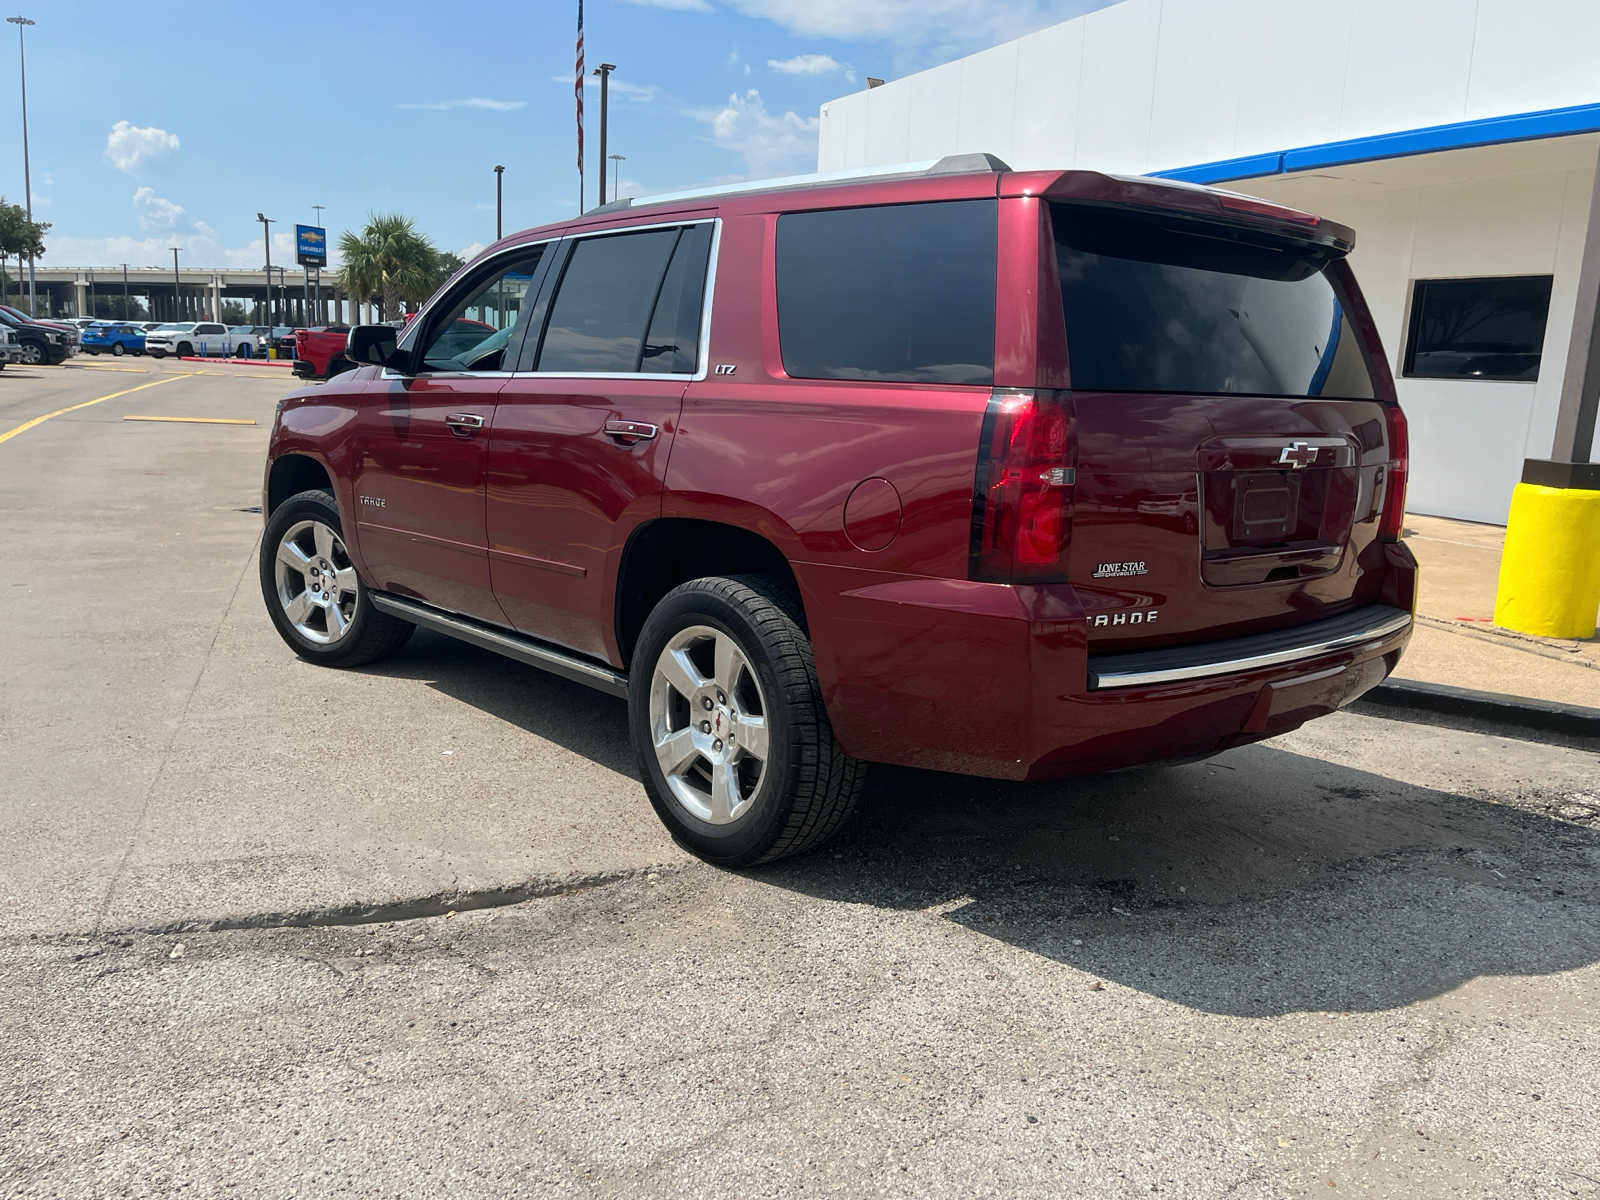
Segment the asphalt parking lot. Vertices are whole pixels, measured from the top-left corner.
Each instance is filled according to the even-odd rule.
[[[1365,707],[1205,763],[1029,787],[880,768],[847,839],[815,855],[736,875],[697,864],[668,842],[635,781],[620,702],[430,635],[374,668],[334,674],[295,660],[265,620],[254,570],[262,454],[286,371],[147,362],[0,372],[0,845],[0,1196],[387,1194],[667,1196],[1600,1196],[1600,755],[1595,747]],[[257,422],[125,421],[131,415]]]

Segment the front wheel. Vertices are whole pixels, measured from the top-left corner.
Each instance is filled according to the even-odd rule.
[[[187,343],[180,343],[177,348],[177,356],[181,358],[193,357],[193,347]]]
[[[846,756],[835,739],[822,702],[811,647],[800,622],[798,600],[784,583],[766,576],[701,578],[677,587],[658,603],[641,630],[630,673],[630,733],[650,802],[680,845],[710,863],[733,867],[770,861],[813,848],[835,833],[855,807],[864,779],[865,765]]]
[[[120,357],[124,355],[125,351],[125,347],[120,343],[114,343],[111,348],[111,354],[115,357]]]
[[[342,525],[334,497],[325,490],[309,490],[293,496],[270,514],[262,541],[259,564],[261,586],[269,614],[282,639],[302,658],[325,666],[348,667],[370,662],[392,653],[410,637],[415,626],[376,609],[349,556],[343,540]]]

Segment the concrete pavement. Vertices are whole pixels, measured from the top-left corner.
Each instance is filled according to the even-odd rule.
[[[325,672],[295,660],[267,624],[253,576],[262,449],[282,376],[140,363],[138,370],[0,373],[0,430],[144,381],[173,381],[46,420],[0,446],[0,510],[7,514],[0,592],[0,1195],[420,1194],[1052,1196],[1600,1196],[1600,1041],[1600,762],[1593,745],[1362,708],[1203,763],[1034,787],[880,768],[847,840],[818,854],[740,876],[692,863],[668,843],[634,779],[619,702],[430,636],[367,672]],[[126,414],[256,418],[258,426],[130,424]]]

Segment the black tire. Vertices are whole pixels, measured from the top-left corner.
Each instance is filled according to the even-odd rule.
[[[21,364],[27,366],[35,366],[47,362],[48,354],[37,343],[29,342],[23,342],[20,348],[21,352]]]
[[[864,783],[866,764],[847,756],[837,744],[823,704],[810,643],[802,626],[799,600],[785,583],[766,576],[705,577],[681,585],[663,597],[646,620],[632,658],[629,701],[630,735],[650,802],[677,842],[691,853],[717,866],[738,867],[771,861],[815,848],[838,831],[855,807]],[[748,809],[724,824],[713,824],[694,814],[672,793],[654,750],[650,704],[655,665],[673,636],[694,626],[706,626],[731,636],[758,679],[765,708],[768,755],[760,782],[748,799]]]
[[[187,343],[179,343],[176,350],[177,356],[181,358],[189,357],[193,357],[193,348],[191,344]]]
[[[100,352],[97,347],[84,347],[83,349],[86,354],[93,356],[97,356]]]
[[[378,660],[394,652],[412,636],[414,625],[376,609],[364,582],[357,579],[357,598],[349,630],[334,644],[319,644],[301,635],[285,612],[277,592],[276,563],[278,549],[286,532],[299,522],[313,520],[330,526],[342,539],[342,525],[335,499],[328,491],[318,489],[297,493],[274,510],[268,519],[261,545],[259,569],[263,598],[274,625],[283,639],[301,658],[322,666],[351,667]]]
[[[112,344],[110,352],[114,357],[122,357],[126,351],[124,346],[121,342]]]
[[[355,369],[356,365],[353,361],[339,357],[331,359],[324,378],[330,380],[342,374]]]

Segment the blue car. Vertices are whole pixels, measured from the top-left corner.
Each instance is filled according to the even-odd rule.
[[[113,322],[97,322],[85,329],[81,336],[81,347],[84,352],[92,355],[104,352],[118,357],[126,353],[141,354],[145,353],[145,330],[138,325]]]

